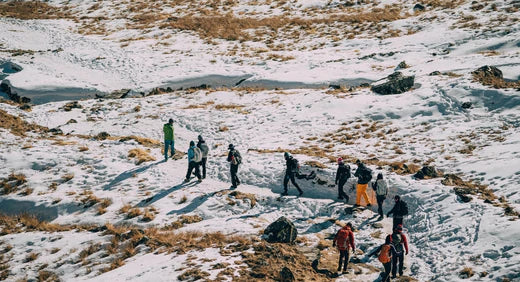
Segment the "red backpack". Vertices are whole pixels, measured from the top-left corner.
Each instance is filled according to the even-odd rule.
[[[379,256],[378,255],[378,260],[382,263],[387,263],[391,261],[390,248],[392,247],[388,244],[384,244],[381,248]]]
[[[349,231],[351,230],[346,229],[343,229],[339,230],[337,235],[336,242],[337,248],[341,250],[345,250],[348,249],[349,241]]]

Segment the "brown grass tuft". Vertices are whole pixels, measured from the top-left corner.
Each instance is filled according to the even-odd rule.
[[[130,140],[134,140],[135,141],[139,144],[145,146],[145,147],[156,148],[161,146],[161,141],[149,138],[136,136],[134,135],[130,135],[132,136],[124,136],[119,138],[119,141],[122,142]]]
[[[316,161],[306,161],[305,164],[306,165],[313,167],[325,169],[323,168],[327,168],[328,167],[324,164],[320,162]]]
[[[250,202],[251,208],[253,208],[256,204],[256,198],[254,194],[240,192],[238,191],[234,191],[230,193],[229,194],[230,197],[235,197],[235,199],[242,199],[245,203],[247,198]]]
[[[78,149],[80,152],[84,152],[89,150],[89,147],[87,146],[82,146],[78,147]]]
[[[465,267],[459,272],[459,276],[464,279],[472,277],[474,274],[473,270],[471,270],[473,269],[469,267]]]
[[[18,190],[21,186],[27,182],[26,176],[25,175],[21,173],[17,174],[13,172],[6,178],[0,180],[0,187],[2,187],[3,188],[2,193],[5,194],[9,194],[18,191]]]
[[[35,260],[39,257],[39,254],[37,253],[31,252],[33,253],[28,254],[24,260],[24,264],[25,263],[31,262]]]
[[[44,2],[38,1],[7,1],[9,2],[0,3],[0,16],[3,17],[15,18],[23,20],[36,19],[58,19],[70,17],[67,13],[62,9],[52,6]]]
[[[34,131],[32,132],[42,133],[50,131],[48,128],[33,123],[31,124],[23,120],[19,117],[16,117],[7,113],[6,111],[0,109],[0,127],[4,128],[10,131],[14,135],[18,136],[25,137],[27,132]]]
[[[186,195],[183,195],[179,202],[179,204],[182,204],[186,202],[187,200],[187,199]]]
[[[61,280],[58,275],[50,271],[46,270],[40,270],[38,273],[38,274],[37,278],[39,282],[50,281],[61,281]]]
[[[202,217],[201,217],[197,215],[181,215],[179,219],[177,221],[173,222],[169,225],[164,227],[163,230],[169,230],[178,229],[182,227],[186,224],[189,224],[199,222],[203,220]]]
[[[136,149],[131,149],[128,154],[128,157],[131,158],[136,158],[136,165],[138,165],[144,162],[153,161],[154,161],[157,159],[149,154],[149,150],[145,150],[138,148],[134,148]]]

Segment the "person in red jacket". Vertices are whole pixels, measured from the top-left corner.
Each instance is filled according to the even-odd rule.
[[[399,275],[401,276],[403,275],[404,259],[404,254],[408,255],[409,250],[408,247],[407,237],[402,232],[402,224],[398,224],[394,229],[392,234],[388,235],[392,244],[395,248],[396,254],[392,258],[392,278],[396,278],[397,269],[399,270]]]
[[[333,247],[336,246],[340,253],[338,269],[337,270],[338,272],[341,271],[341,267],[343,263],[343,273],[348,273],[347,268],[349,260],[349,251],[351,248],[353,253],[355,250],[354,238],[354,234],[352,231],[352,225],[349,221],[346,226],[339,230],[335,236],[333,242]]]

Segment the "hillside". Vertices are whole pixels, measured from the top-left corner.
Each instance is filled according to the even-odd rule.
[[[391,231],[392,219],[377,220],[376,209],[351,211],[355,191],[347,204],[338,200],[334,181],[337,157],[342,157],[355,169],[355,159],[362,159],[375,173],[382,172],[390,183],[390,195],[401,195],[411,209],[404,226],[410,242],[404,281],[455,281],[467,279],[482,281],[515,281],[520,279],[519,195],[520,171],[519,22],[517,1],[421,1],[421,6],[405,1],[141,1],[76,1],[0,2],[0,75],[4,100],[0,104],[0,229],[0,279],[17,280],[161,281],[206,279],[211,281],[278,280],[281,267],[288,266],[299,281],[378,281],[381,263],[367,256]],[[354,223],[357,248],[349,274],[335,275],[337,252],[332,246],[332,235],[347,222]],[[182,183],[187,170],[186,150],[200,133],[210,145],[207,179]],[[318,171],[314,181],[297,180],[305,193],[300,197],[291,185],[288,197],[281,197],[286,150],[301,162],[303,172]],[[264,229],[282,215],[293,221],[299,233],[295,245],[267,243],[262,236]],[[413,88],[401,94],[380,96],[369,87],[397,70],[414,78]],[[178,160],[163,161],[162,125],[173,118]],[[243,185],[231,190],[227,147],[232,142],[245,158],[238,172]],[[490,77],[473,72],[483,65],[497,66],[504,77]],[[413,176],[425,166],[435,168],[437,176],[421,179]],[[28,105],[6,100],[10,92],[31,99]],[[393,205],[388,198],[383,209],[387,212]],[[310,267],[314,259],[320,260],[317,269]]]

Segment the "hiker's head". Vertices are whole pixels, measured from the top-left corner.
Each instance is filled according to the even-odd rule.
[[[200,135],[198,135],[198,139],[199,141],[203,141],[203,137]]]
[[[400,196],[399,195],[395,195],[394,200],[396,202],[398,202],[400,200]]]
[[[292,155],[288,152],[284,152],[284,157],[286,160],[290,158],[291,156]]]
[[[342,156],[341,158],[340,156],[337,160],[338,164],[342,164],[343,162]]]
[[[387,236],[385,240],[385,244],[391,244],[392,240],[392,237],[391,236]]]
[[[168,122],[169,124],[173,124],[173,120],[171,117]]]
[[[353,228],[352,224],[353,223],[349,222],[345,225],[348,227],[352,230]]]
[[[357,159],[356,162],[357,165],[360,165],[362,163],[360,159]]]
[[[190,141],[189,145],[190,143],[190,147],[191,147],[195,146],[195,142],[194,141]]]
[[[383,174],[382,173],[378,173],[377,177],[378,181],[379,179],[383,179]]]
[[[402,224],[398,224],[394,229],[394,232],[397,233],[401,233],[403,229]]]
[[[234,145],[233,144],[229,144],[228,148],[229,150],[233,150],[234,149]]]

